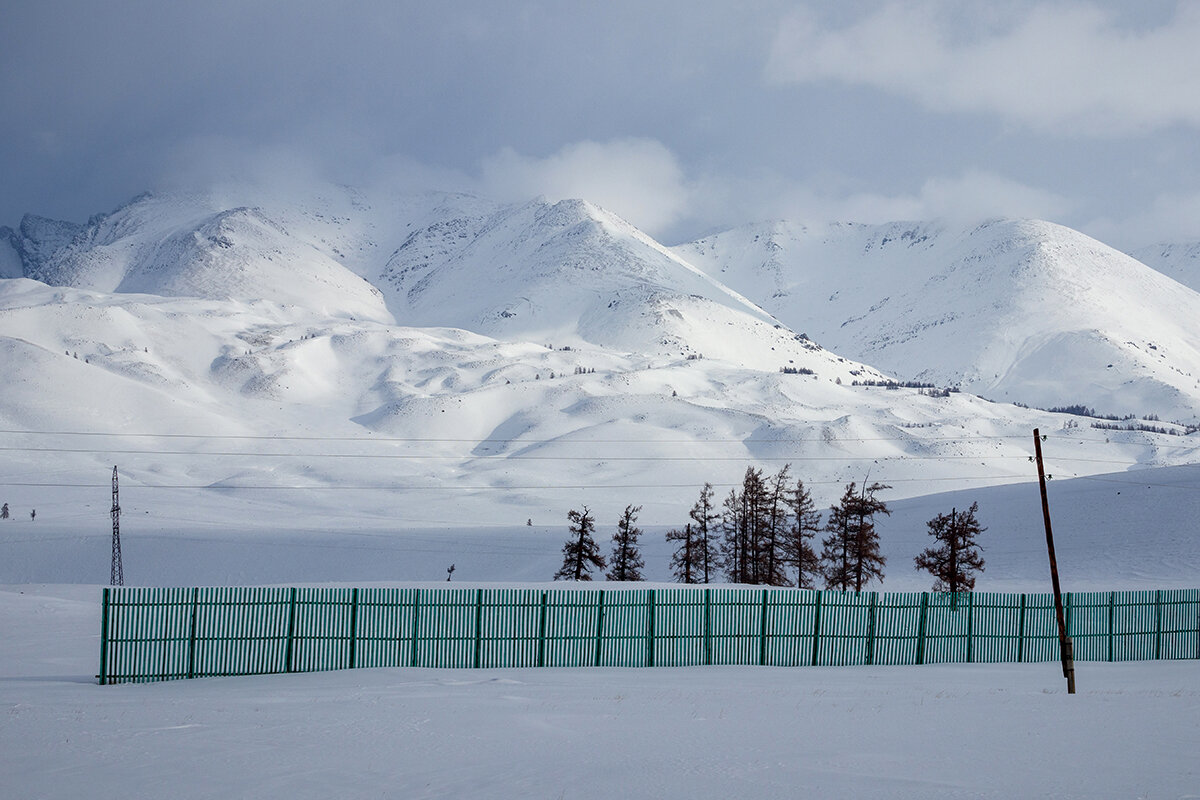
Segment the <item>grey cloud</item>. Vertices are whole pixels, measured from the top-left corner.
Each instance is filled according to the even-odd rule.
[[[927,105],[953,111],[950,101],[926,102],[907,89],[880,90],[878,79],[826,79],[767,81],[773,42],[790,42],[780,29],[809,19],[811,51],[837,67],[830,52],[855,46],[870,21],[884,19],[890,5],[872,0],[799,4],[781,0],[703,5],[679,0],[617,0],[604,4],[448,0],[444,3],[223,0],[184,5],[135,0],[17,0],[6,7],[0,34],[0,224],[13,225],[25,211],[81,221],[146,189],[252,177],[265,181],[324,181],[477,191],[498,195],[583,193],[673,242],[762,216],[921,213],[937,210],[939,193],[1001,213],[1061,213],[1064,224],[1155,213],[1154,198],[1191,193],[1200,182],[1193,128],[1180,124],[1109,139],[1064,137],[998,114],[929,112]],[[898,75],[928,75],[935,92],[979,42],[1011,43],[1032,8],[1063,16],[1065,6],[1002,0],[991,3],[926,3],[936,65],[898,51],[878,56]],[[1168,0],[1110,4],[1084,32],[1095,40],[1120,34],[1135,43],[1164,42],[1185,13]],[[1109,75],[1102,71],[1080,96],[1103,98]],[[1145,101],[1167,109],[1173,89]],[[776,51],[775,69],[797,68]]]
[[[1138,30],[1120,26],[1117,14],[1093,4],[1038,4],[1017,15],[1009,13],[969,36],[955,36],[950,19],[940,3],[891,3],[841,29],[826,28],[808,11],[791,14],[774,41],[769,71],[778,81],[793,82],[831,80],[871,86],[913,98],[932,110],[994,113],[1012,121],[1064,135],[1126,135],[1180,123],[1200,128],[1200,48],[1200,6],[1181,4],[1171,18],[1151,28]]]

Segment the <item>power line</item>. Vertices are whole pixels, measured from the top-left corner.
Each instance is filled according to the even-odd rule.
[[[273,435],[245,435],[115,432],[0,430],[0,434],[14,435],[153,438],[203,440],[288,441],[409,443],[536,444],[566,443],[575,444],[646,444],[648,439],[590,439],[568,440],[558,437],[548,439],[514,438],[395,437],[378,437],[370,435],[352,437]],[[918,436],[862,437],[800,437],[707,439],[700,441],[687,439],[671,440],[654,440],[653,444],[676,444],[687,445],[702,444],[853,443],[868,442],[913,441],[925,443],[950,443],[971,441],[1024,440],[1024,435],[970,435],[966,436],[922,438]],[[571,433],[581,433],[584,428]]]
[[[1027,454],[997,455],[917,455],[903,454],[879,456],[815,456],[763,457],[742,455],[726,456],[658,456],[559,455],[541,454],[526,455],[498,453],[470,454],[398,453],[317,453],[230,451],[191,451],[32,447],[14,447],[0,446],[0,452],[18,452],[121,455],[249,457],[260,458],[296,458],[430,460],[580,461],[597,462],[719,461],[794,462],[810,461],[917,460],[931,460],[1028,459]],[[1068,457],[1064,460],[1102,463],[1125,464],[1128,460],[1106,460]],[[580,445],[585,443],[559,443],[563,444]]]
[[[917,444],[953,444],[987,441],[1025,441],[1026,435],[966,435],[950,437],[922,437],[918,435],[866,437],[843,437],[829,436],[801,437],[702,439],[676,439],[672,440],[607,438],[568,439],[561,436],[552,438],[492,438],[426,437],[324,436],[154,433],[138,432],[46,431],[0,429],[0,434],[19,436],[63,436],[117,438],[152,438],[174,440],[223,441],[319,442],[402,444],[498,444],[590,446],[612,444],[626,445],[633,444],[661,446],[697,446],[731,444],[743,445],[796,444],[856,444],[878,442],[911,442]],[[94,450],[83,448],[25,448],[9,446],[0,450],[44,452],[107,452],[127,454],[151,453],[156,454],[193,454],[187,451]],[[1078,444],[1119,445],[1123,443],[1107,441],[1112,437],[1107,434],[1104,442],[1056,433],[1051,436],[1056,440]],[[1200,447],[1200,440],[1193,443],[1167,444],[1154,441],[1153,446],[1160,449],[1191,449]],[[383,455],[346,454],[342,457],[388,457]],[[212,455],[246,455],[241,452],[219,452]],[[1148,433],[1140,431],[1106,431],[1106,433]],[[269,453],[248,453],[257,456],[280,455]]]
[[[456,485],[422,486],[387,484],[373,485],[322,484],[294,485],[266,485],[254,484],[232,485],[200,484],[134,484],[134,489],[236,491],[248,490],[263,491],[363,491],[413,492],[434,491],[505,491],[618,490],[696,489],[698,484],[694,482],[683,484],[654,484],[640,483],[624,485],[610,484],[534,485]],[[995,482],[1004,481],[1023,482],[1029,479],[1013,474],[983,476],[952,476],[909,478],[877,478],[883,483],[914,483],[960,481],[976,481]],[[4,480],[3,486],[47,488],[100,488],[106,485],[97,483],[10,482]],[[804,480],[805,485],[844,485],[846,480]],[[741,481],[734,483],[708,483],[715,488],[729,488],[743,486]]]

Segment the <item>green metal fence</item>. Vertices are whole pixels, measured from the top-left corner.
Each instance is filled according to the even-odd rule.
[[[301,672],[363,667],[465,667],[768,665],[894,665],[961,662],[1025,662],[1059,660],[1057,628],[1052,595],[841,592],[742,588],[597,589],[235,588],[110,588],[103,591],[100,684],[209,676]],[[1200,589],[1065,594],[1066,617],[1077,660],[1200,659]]]

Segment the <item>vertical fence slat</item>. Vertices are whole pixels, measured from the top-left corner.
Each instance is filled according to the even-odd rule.
[[[650,667],[654,667],[655,633],[655,617],[656,601],[655,590],[651,589],[646,591],[646,640],[645,644],[646,656],[646,665]]]
[[[810,665],[815,666],[819,663],[820,643],[821,617],[821,604],[823,593],[820,592],[816,593],[813,634],[813,644]]]
[[[539,621],[538,650],[537,664],[540,668],[545,666],[546,627],[547,617],[548,592],[542,591],[541,596]]]
[[[482,630],[482,613],[483,593],[483,589],[476,589],[475,598],[474,638],[473,662],[472,666],[477,669],[480,668],[481,660]]]
[[[1162,612],[1161,591],[1155,591],[1155,634],[1154,659],[1158,661],[1161,657],[1162,623]]]
[[[187,677],[190,679],[195,677],[195,665],[198,613],[198,602],[199,588],[192,588],[189,629],[187,664]]]
[[[917,634],[917,665],[923,665],[925,656],[926,628],[927,624],[929,593],[922,593]]]
[[[966,658],[967,663],[972,663],[974,654],[973,649],[974,607],[973,594],[967,593],[968,611],[966,642],[967,653]]]
[[[603,641],[604,601],[604,589],[598,591],[597,602],[597,617],[595,637],[595,653],[594,666],[600,667]]]
[[[712,665],[712,631],[711,608],[711,587],[706,587],[704,591],[704,632],[705,666]]]

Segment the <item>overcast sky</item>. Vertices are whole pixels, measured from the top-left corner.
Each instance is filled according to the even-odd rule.
[[[466,189],[503,200],[581,196],[606,206],[670,244],[743,222],[780,217],[874,222],[940,217],[1033,216],[1071,225],[1119,247],[1200,238],[1200,2],[1030,2],[1023,0],[892,2],[659,1],[369,0],[208,0],[187,4],[145,0],[8,0],[0,24],[0,224],[15,225],[25,212],[81,221],[146,189],[203,184],[229,175],[302,176],[359,184],[391,183],[402,189]]]

